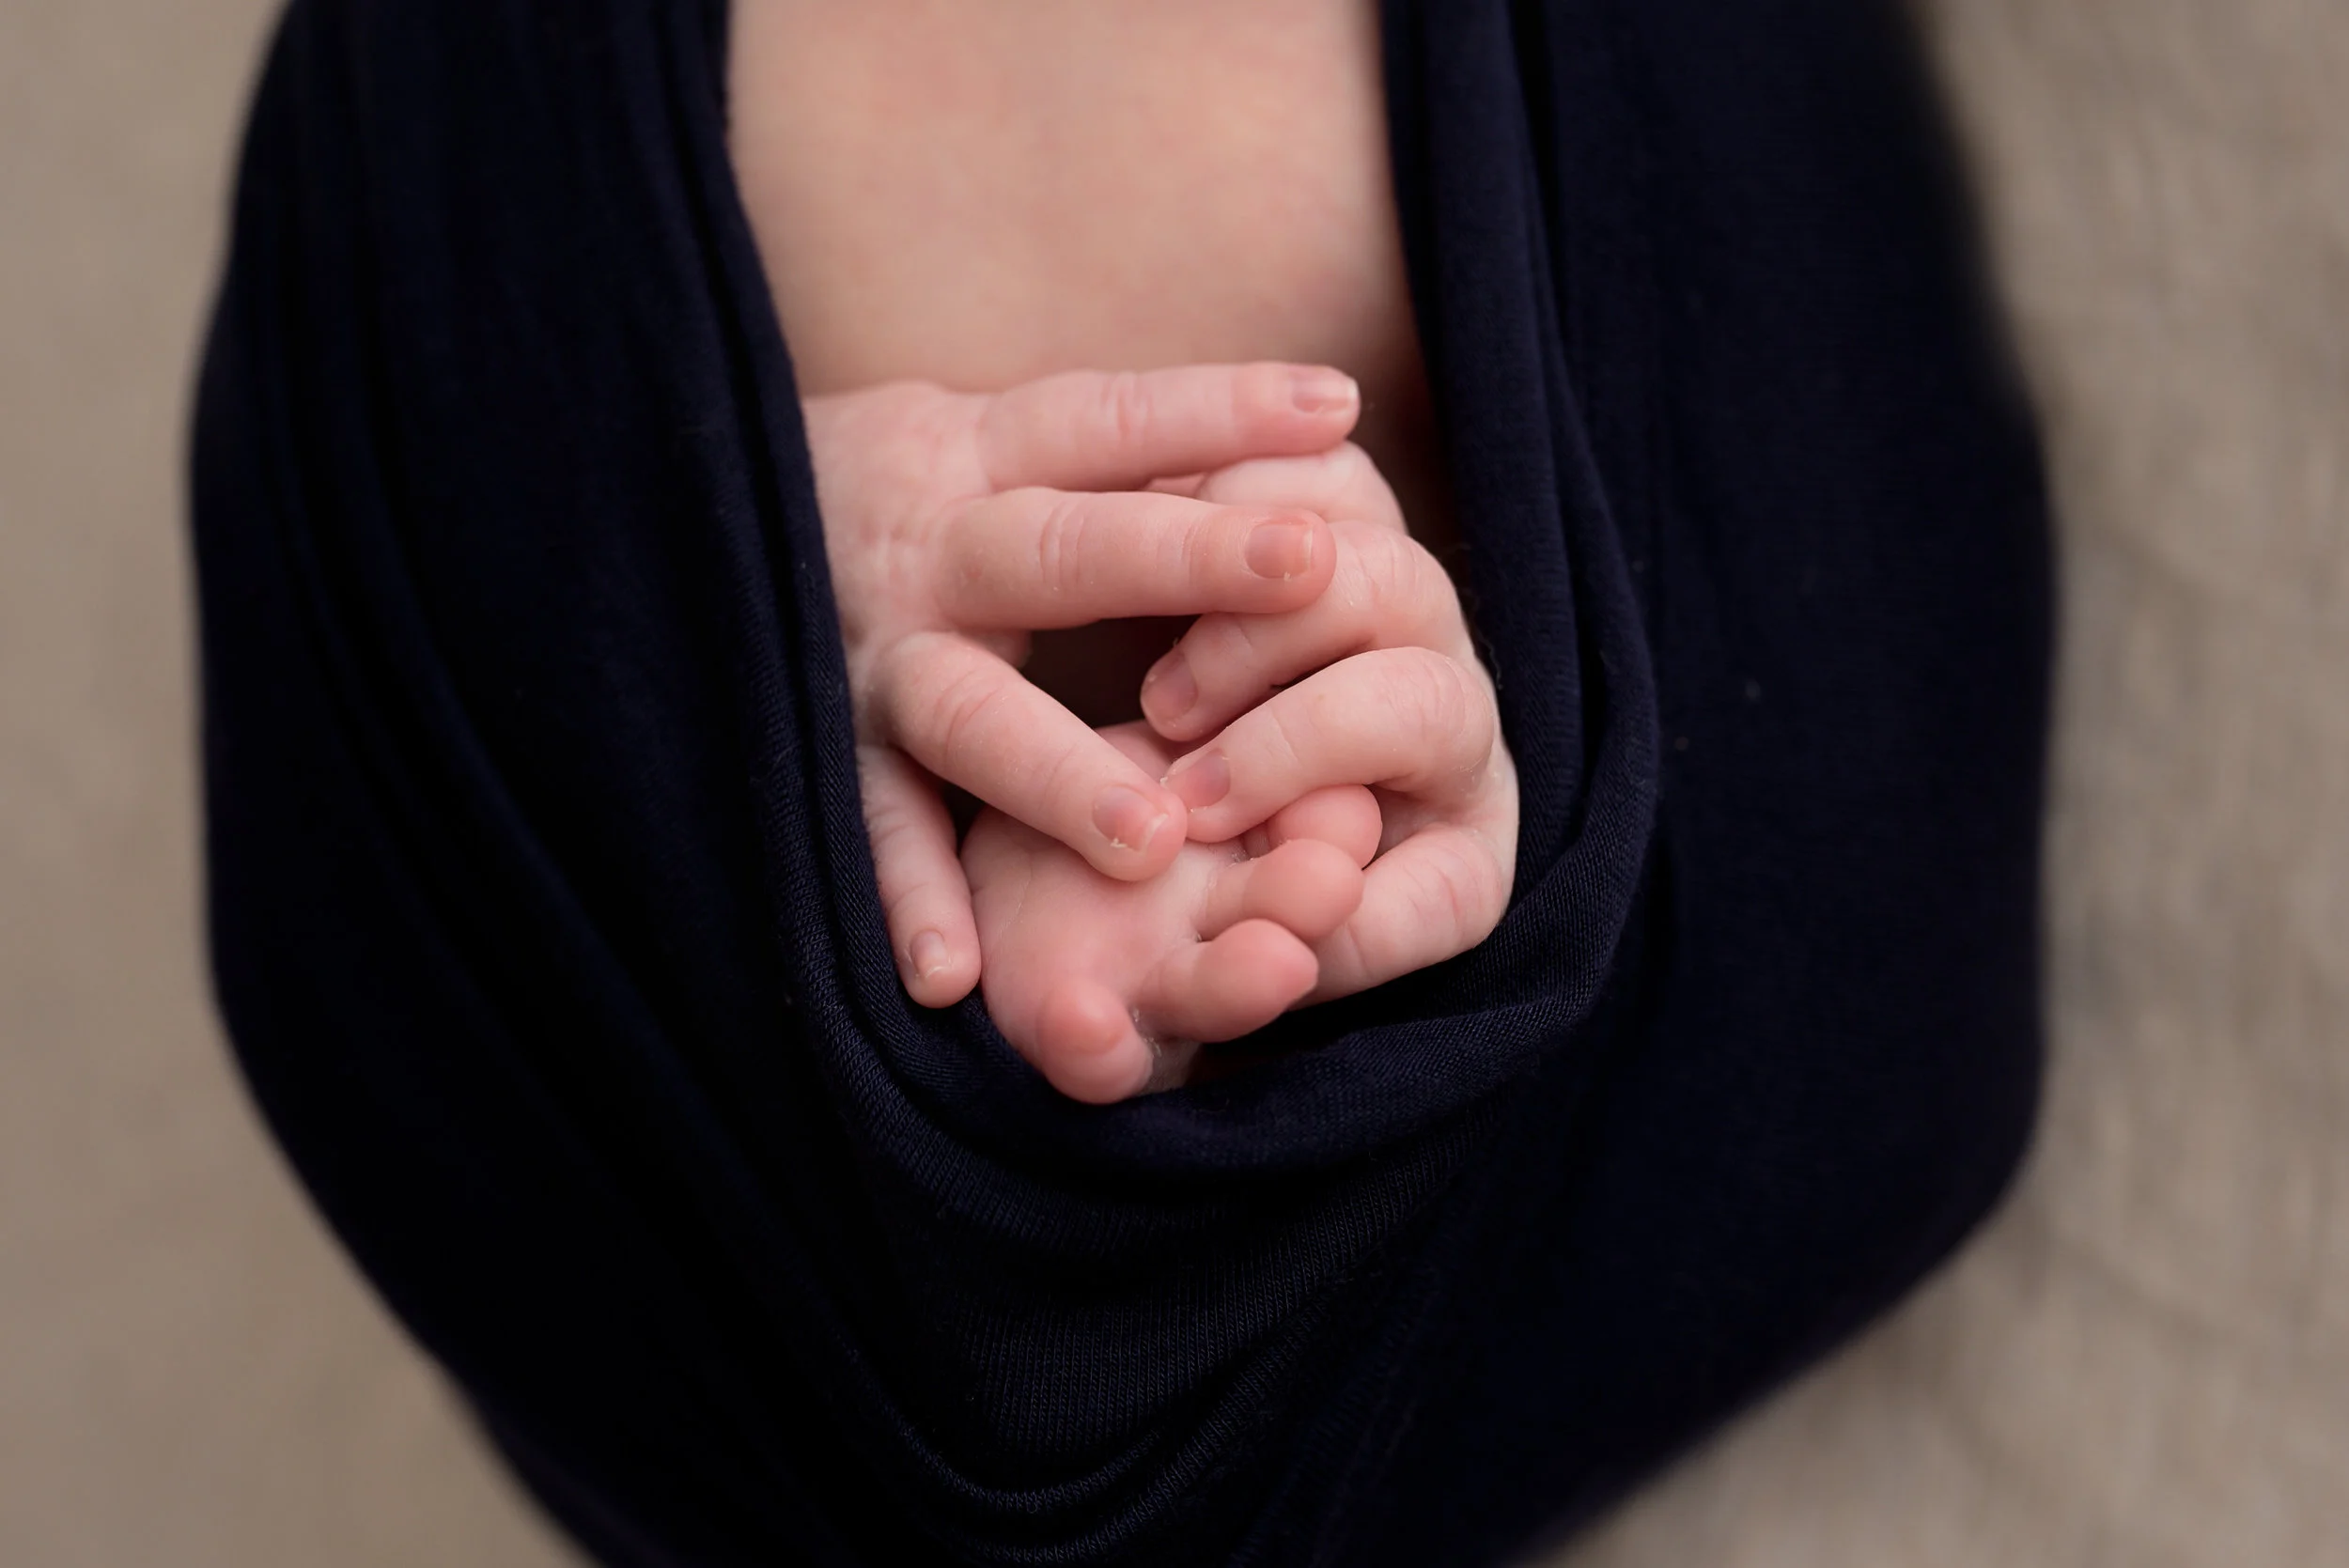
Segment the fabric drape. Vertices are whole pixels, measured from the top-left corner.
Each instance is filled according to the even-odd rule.
[[[608,1564],[1420,1564],[1491,1562],[1581,1518],[1897,1297],[1987,1209],[2026,1142],[2037,1079],[2036,872],[2048,642],[2048,553],[2035,446],[1979,290],[1958,186],[1908,43],[1880,7],[1831,0],[1721,8],[1688,0],[1390,0],[1383,14],[1396,189],[1475,622],[1525,790],[1516,900],[1496,934],[1462,958],[1280,1024],[1231,1077],[1103,1109],[1061,1100],[1010,1051],[976,1002],[930,1014],[903,996],[887,948],[859,810],[842,656],[792,372],[726,159],[723,6],[657,0],[292,0],[256,97],[194,436],[212,954],[220,1004],[260,1108],[331,1224],[548,1508]]]

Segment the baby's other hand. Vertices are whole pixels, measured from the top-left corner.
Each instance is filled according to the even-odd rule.
[[[1392,491],[1363,451],[1348,442],[1316,456],[1248,461],[1169,487],[1214,503],[1306,507],[1329,520],[1338,555],[1329,588],[1300,608],[1271,612],[1203,614],[1145,680],[1141,702],[1156,733],[1188,752],[1166,780],[1187,804],[1190,837],[1208,844],[1241,835],[1307,791],[1342,784],[1372,785],[1384,833],[1359,908],[1315,952],[1322,971],[1314,1001],[1352,994],[1455,955],[1486,939],[1504,913],[1513,885],[1519,815],[1517,774],[1499,721],[1492,679],[1477,657],[1456,591],[1433,555],[1409,535]]]
[[[1062,844],[990,808],[975,821],[961,848],[983,955],[981,986],[988,1011],[1008,1040],[1063,1094],[1101,1104],[1181,1081],[1202,1043],[1229,1040],[1264,1026],[1314,992],[1321,977],[1313,948],[1345,926],[1362,898],[1363,872],[1382,836],[1378,807],[1368,789],[1349,785],[1314,790],[1269,815],[1253,831],[1221,844],[1185,843],[1170,868],[1145,882],[1113,880]],[[1142,723],[1100,733],[1156,778],[1176,754]]]

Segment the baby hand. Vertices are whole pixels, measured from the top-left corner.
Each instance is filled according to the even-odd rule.
[[[1314,991],[1321,977],[1312,945],[1329,939],[1355,913],[1380,834],[1379,810],[1367,789],[1348,786],[1310,791],[1267,817],[1256,831],[1220,844],[1185,843],[1167,870],[1146,882],[1112,880],[1066,846],[994,810],[975,821],[961,850],[985,959],[980,981],[988,1010],[1006,1037],[1063,1094],[1100,1104],[1180,1081],[1201,1043],[1231,1039],[1264,1026]],[[1143,725],[1130,723],[1099,733],[1155,780],[1174,754]]]
[[[1185,826],[1183,802],[1018,672],[1029,632],[1118,617],[1297,608],[1321,592],[1332,554],[1322,520],[1295,508],[1225,505],[1130,490],[1159,474],[1194,472],[1251,456],[1321,450],[1345,436],[1359,407],[1353,383],[1337,372],[1304,365],[1190,366],[1131,375],[1066,373],[982,397],[909,382],[806,400],[805,416],[847,662],[863,803],[891,941],[909,992],[925,1006],[945,1006],[969,992],[981,962],[969,897],[938,781],[943,779],[1076,850],[1103,875],[1131,880],[1155,876],[1174,858]]]
[[[1211,843],[1241,835],[1307,791],[1342,784],[1375,786],[1384,828],[1359,908],[1315,948],[1321,970],[1312,1001],[1347,995],[1450,957],[1485,939],[1505,910],[1514,877],[1518,818],[1517,772],[1499,725],[1492,681],[1474,652],[1455,590],[1439,565],[1408,532],[1392,490],[1360,448],[1347,443],[1319,456],[1249,460],[1184,485],[1183,492],[1227,505],[1293,505],[1328,519],[1338,551],[1330,587],[1301,608],[1204,614],[1145,679],[1142,706],[1158,734],[1190,751],[1165,778],[1189,807],[1191,838]]]

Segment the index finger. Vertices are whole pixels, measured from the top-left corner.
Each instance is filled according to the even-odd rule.
[[[1141,371],[1062,373],[1023,383],[990,397],[979,416],[976,442],[982,468],[996,489],[1032,486],[1085,490],[1129,489],[1164,475],[1194,474],[1254,458],[1298,456],[1323,451],[1346,438],[1361,410],[1360,390],[1350,377],[1330,367],[1268,362],[1247,365],[1192,365]]]
[[[1299,609],[1323,592],[1335,570],[1337,552],[1327,522],[1310,513],[1285,509],[1226,507],[1148,491],[1097,493],[1019,489],[984,497],[944,515],[931,559],[931,589],[938,611],[957,628],[1032,630],[1083,625],[1102,619],[1236,611],[1268,613]]]
[[[1179,850],[1188,822],[1183,802],[1112,740],[1096,732],[1025,678],[1000,656],[955,633],[929,632],[904,639],[887,656],[877,688],[880,718],[892,742],[928,771],[1076,851],[1104,875],[1120,880],[1143,880],[1165,869]]]

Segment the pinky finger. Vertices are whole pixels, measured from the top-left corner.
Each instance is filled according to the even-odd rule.
[[[980,975],[980,954],[967,879],[958,860],[953,825],[934,780],[894,747],[865,743],[858,748],[860,784],[879,893],[894,958],[907,990],[917,1003],[931,1008],[949,1006],[969,994]]]

